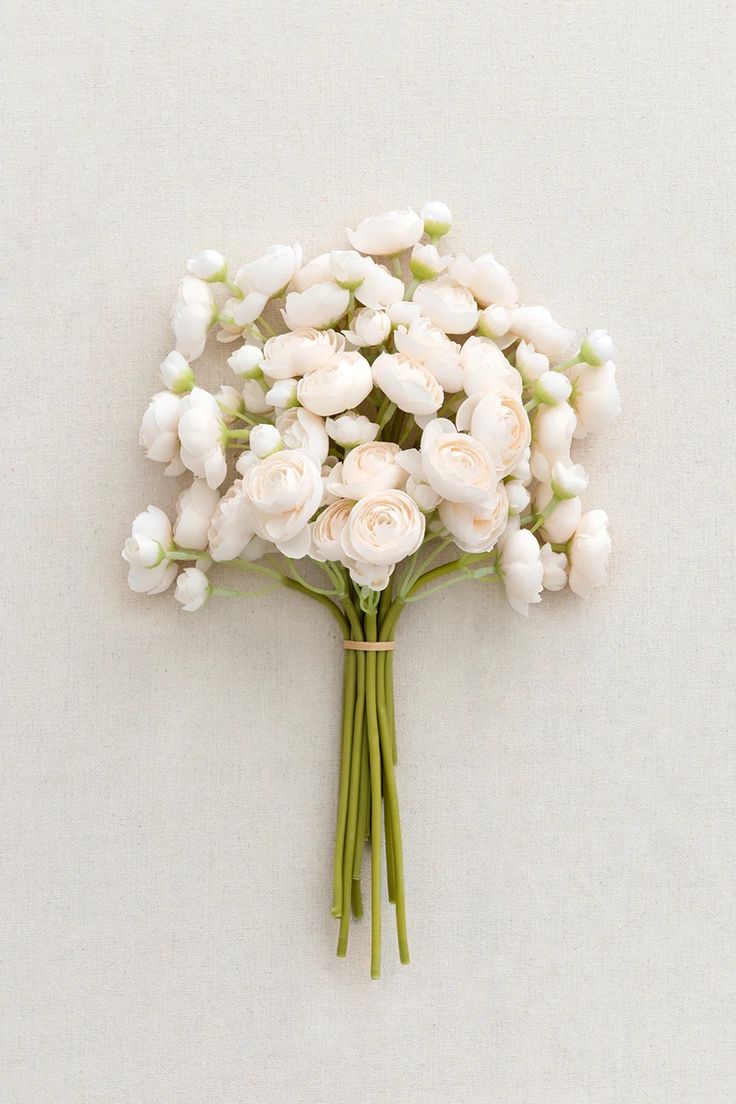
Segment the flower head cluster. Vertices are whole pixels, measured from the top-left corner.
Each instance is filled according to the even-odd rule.
[[[160,365],[164,389],[153,396],[141,426],[140,441],[148,457],[165,465],[167,475],[190,473],[194,481],[182,491],[173,523],[155,506],[137,517],[124,550],[132,589],[154,594],[169,587],[180,570],[175,594],[186,610],[198,610],[212,593],[234,593],[208,582],[211,564],[232,564],[276,582],[297,579],[312,591],[329,593],[303,580],[295,561],[310,560],[320,567],[334,594],[358,594],[362,604],[386,589],[409,601],[429,576],[502,580],[510,604],[524,615],[546,590],[570,589],[585,598],[604,581],[610,546],[606,513],[582,508],[588,477],[571,456],[573,442],[606,428],[619,411],[613,343],[601,329],[582,336],[557,322],[544,306],[521,304],[509,271],[489,251],[473,258],[440,252],[453,220],[447,206],[433,201],[419,213],[407,208],[368,218],[347,233],[350,249],[325,253],[305,262],[300,245],[278,245],[234,271],[214,249],[192,256],[171,313],[175,346]],[[194,366],[211,336],[231,345],[228,380],[215,394],[196,383]]]

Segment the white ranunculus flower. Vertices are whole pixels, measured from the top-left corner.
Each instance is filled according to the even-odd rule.
[[[276,381],[271,388],[267,391],[265,396],[266,402],[273,407],[281,410],[285,410],[298,405],[297,388],[297,379],[281,379]]]
[[[516,516],[522,514],[530,502],[530,493],[527,486],[519,479],[514,478],[508,480],[505,484],[509,502],[509,515]]]
[[[543,589],[550,591],[559,591],[567,585],[567,572],[568,560],[564,552],[555,552],[548,542],[542,546],[540,554],[543,568]]]
[[[176,543],[182,548],[203,551],[207,548],[209,526],[220,499],[219,493],[209,487],[203,479],[195,479],[190,486],[179,495],[176,506],[176,519],[173,532]]]
[[[409,264],[410,270],[414,278],[421,281],[433,280],[441,274],[447,267],[451,259],[449,256],[440,256],[435,244],[417,244],[413,248]]]
[[[388,490],[369,495],[361,499],[355,504],[341,533],[344,555],[361,564],[370,564],[377,567],[391,567],[418,550],[423,540],[425,529],[425,518],[412,498],[402,490]]]
[[[250,450],[260,459],[264,459],[285,447],[281,434],[275,426],[268,423],[262,423],[252,427],[248,440]]]
[[[375,441],[360,445],[350,451],[341,463],[336,466],[327,486],[332,495],[356,500],[377,492],[401,488],[406,481],[406,471],[396,462],[401,450],[398,445],[392,442]]]
[[[256,533],[263,539],[272,543],[286,556],[297,559],[307,555],[311,542],[309,522],[322,500],[323,486],[320,469],[306,452],[294,450],[281,450],[251,468],[243,478],[243,490],[252,508]]]
[[[398,301],[388,307],[387,311],[393,327],[403,326],[408,329],[412,323],[416,321],[422,316],[421,307],[416,303],[408,301]]]
[[[191,257],[187,264],[187,271],[194,276],[209,282],[215,282],[224,277],[226,270],[226,260],[220,252],[213,250],[204,250]]]
[[[401,328],[396,330],[394,337],[397,352],[422,365],[430,372],[446,392],[457,392],[463,387],[463,371],[461,365],[460,346],[449,339],[445,333],[428,319],[420,317],[411,323],[407,329]]]
[[[508,308],[515,308],[518,302],[518,293],[508,270],[496,260],[492,254],[488,253],[481,256],[474,261],[463,254],[451,261],[449,271],[451,276],[456,282],[469,290],[480,305],[484,307],[495,304]]]
[[[541,352],[554,361],[559,361],[576,345],[576,332],[563,327],[556,322],[548,310],[541,306],[519,307],[512,311],[512,319],[511,332],[516,336],[532,344],[537,352]]]
[[[438,495],[453,502],[478,505],[487,503],[494,495],[498,478],[494,461],[480,442],[467,434],[458,433],[453,423],[447,419],[438,418],[431,421],[423,430],[420,449],[424,474],[428,482]]]
[[[276,419],[276,427],[283,439],[287,449],[295,451],[302,451],[311,457],[318,469],[325,463],[329,450],[329,440],[324,420],[320,417],[303,408],[292,407],[288,409]]]
[[[222,385],[214,396],[220,408],[223,420],[225,424],[230,425],[235,422],[238,416],[243,411],[243,396],[241,391],[229,385]]]
[[[366,399],[373,389],[373,376],[369,362],[358,352],[343,352],[337,354],[325,365],[314,370],[299,380],[297,392],[300,403],[307,409],[323,417],[336,415],[357,406]]]
[[[214,512],[208,531],[208,539],[210,554],[213,560],[217,562],[229,561],[240,556],[255,534],[253,515],[249,502],[243,491],[243,480],[236,480],[220,500]]]
[[[319,561],[341,562],[345,558],[341,540],[341,534],[354,504],[352,500],[343,498],[334,502],[321,512],[311,526],[312,545],[309,553],[312,558]]]
[[[379,425],[368,418],[353,411],[349,411],[335,418],[327,418],[325,425],[327,433],[341,448],[351,449],[359,445],[376,440],[380,428]]]
[[[178,577],[175,592],[175,599],[181,604],[184,611],[191,612],[197,611],[204,605],[211,591],[211,586],[205,573],[197,567],[188,567],[183,570]]]
[[[345,564],[349,569],[350,577],[356,587],[366,587],[378,592],[385,590],[389,584],[395,565],[381,566],[346,559]]]
[[[171,322],[176,341],[176,350],[190,362],[197,359],[204,350],[209,329],[213,323],[217,314],[211,287],[208,283],[194,276],[188,275],[183,278],[180,284],[177,297],[171,312]]]
[[[181,399],[181,415],[179,420],[178,431],[181,444],[181,461],[195,476],[206,479],[208,486],[214,489],[220,486],[227,474],[227,465],[224,448],[226,430],[220,408],[214,396],[201,388],[196,387]]]
[[[547,405],[553,406],[566,401],[570,396],[573,387],[567,376],[560,372],[552,371],[547,371],[536,381],[534,396],[538,402]]]
[[[364,254],[387,256],[395,255],[417,243],[425,230],[423,220],[410,208],[398,210],[394,210],[363,220],[354,231],[347,229],[347,236],[353,248]]]
[[[342,287],[350,291],[355,291],[363,282],[368,274],[371,264],[370,259],[353,250],[348,251],[333,251],[330,255],[330,267],[332,278]]]
[[[285,307],[282,313],[287,326],[292,330],[311,328],[322,330],[333,327],[345,313],[350,301],[350,293],[332,281],[313,285],[303,292],[291,292],[286,296]]]
[[[194,375],[188,361],[178,351],[171,351],[160,365],[160,375],[165,386],[176,395],[188,392],[194,384]]]
[[[382,353],[374,362],[372,368],[374,382],[401,411],[419,416],[433,415],[444,403],[444,394],[441,386],[432,374],[422,365],[418,364],[399,354]]]
[[[163,511],[154,506],[149,506],[147,510],[137,515],[132,524],[131,536],[126,540],[122,553],[123,558],[129,564],[128,583],[132,590],[138,593],[156,594],[164,591],[170,586],[177,573],[176,563],[168,561],[165,557],[165,552],[172,548],[173,540],[170,520]]]
[[[429,201],[422,208],[420,215],[424,225],[425,232],[432,238],[438,238],[447,234],[452,227],[452,214],[448,206],[440,201]]]
[[[264,351],[255,345],[243,344],[228,357],[227,363],[235,375],[247,380],[253,380],[261,377],[264,358]]]
[[[593,331],[585,337],[581,345],[579,355],[581,360],[592,366],[601,366],[608,361],[612,361],[616,355],[616,348],[609,334],[603,328]]]
[[[317,284],[325,282],[331,282],[333,279],[330,253],[323,253],[301,267],[294,275],[291,282],[291,289],[298,292],[302,292]]]
[[[334,355],[343,351],[345,347],[345,338],[334,330],[319,330],[309,327],[301,327],[287,333],[277,335],[269,339],[264,346],[262,369],[269,379],[275,380],[301,377],[325,365]]]
[[[555,496],[561,500],[581,495],[586,489],[588,485],[588,476],[583,466],[579,464],[573,464],[563,460],[556,460],[552,466],[551,471],[551,486]]]
[[[569,460],[571,443],[577,422],[574,410],[568,403],[561,403],[556,406],[540,406],[533,414],[533,447],[531,461],[531,470],[534,477],[542,482],[550,482],[552,466],[556,460]]]
[[[456,545],[463,551],[476,554],[489,551],[494,547],[504,530],[507,522],[509,507],[508,495],[504,483],[499,483],[490,497],[481,504],[460,503],[444,500],[439,503],[439,516],[444,526],[452,536]]]
[[[563,544],[567,542],[575,531],[582,515],[582,504],[579,497],[574,496],[561,500],[555,500],[556,504],[546,516],[540,532],[544,540],[557,544]],[[553,489],[547,484],[538,484],[534,496],[534,509],[538,515],[553,502]]]
[[[237,336],[241,335],[244,328],[256,321],[266,307],[268,300],[266,296],[258,292],[251,292],[242,299],[234,298],[228,299],[219,311],[218,318],[221,327],[230,335],[230,340],[235,340]]]
[[[446,282],[442,279],[420,284],[414,294],[414,302],[420,306],[423,314],[447,334],[463,335],[476,328],[479,317],[476,301],[466,288]]]
[[[570,369],[569,374],[573,387],[571,402],[578,419],[574,437],[581,439],[589,433],[603,432],[621,412],[621,400],[616,381],[616,366],[610,361],[599,367],[591,367],[587,365],[577,365]]]
[[[405,293],[405,287],[401,279],[393,275],[383,266],[377,264],[371,260],[369,269],[362,283],[355,291],[355,299],[363,305],[375,310],[385,310],[398,302],[402,301]]]
[[[530,444],[531,430],[529,419],[519,395],[515,390],[505,388],[481,396],[474,402],[469,425],[471,435],[484,445],[496,466],[501,477],[510,474]],[[463,424],[459,416],[457,424]]]
[[[534,535],[525,529],[516,529],[503,539],[500,545],[499,567],[503,580],[508,601],[515,610],[527,617],[529,605],[540,602],[543,583],[543,569],[539,545]]]
[[[440,497],[427,481],[420,451],[415,448],[407,450],[403,450],[397,457],[397,463],[408,473],[404,489],[414,500],[424,513],[430,513],[439,505]]]
[[[145,449],[147,457],[155,461],[168,464],[166,474],[179,474],[185,469],[179,458],[179,448],[178,427],[181,409],[181,398],[169,390],[154,394],[143,417],[139,433],[139,444]]]
[[[516,348],[515,359],[516,368],[527,385],[538,380],[549,371],[549,359],[545,354],[537,352],[531,344],[521,340]]]
[[[246,379],[243,385],[242,392],[243,403],[246,411],[251,414],[259,415],[263,415],[270,411],[271,407],[271,403],[264,392],[259,381],[254,379],[250,380]]]
[[[489,340],[474,336],[465,341],[460,354],[460,361],[463,372],[463,389],[470,399],[499,390],[511,388],[521,394],[522,380],[520,375],[496,344]],[[473,408],[468,407],[469,414]]]
[[[357,347],[374,347],[382,344],[386,339],[391,331],[391,320],[385,312],[366,307],[359,309],[352,317],[350,329],[343,331],[345,339]]]
[[[594,589],[606,582],[608,561],[610,557],[611,545],[607,516],[604,510],[592,510],[583,515],[571,542],[569,553],[570,568],[569,575],[569,584],[574,593],[581,597],[589,597]]]
[[[292,246],[282,245],[274,245],[261,257],[242,266],[235,275],[235,284],[247,295],[254,292],[270,298],[282,292],[300,267],[302,260],[302,248],[298,243]]]
[[[492,304],[484,309],[481,313],[478,324],[478,331],[481,336],[497,340],[504,338],[511,328],[511,314],[509,308],[496,304]]]

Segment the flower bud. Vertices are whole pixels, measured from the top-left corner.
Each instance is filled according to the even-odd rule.
[[[330,267],[333,278],[338,285],[348,291],[353,291],[361,285],[366,277],[371,267],[371,260],[352,250],[345,251],[333,251],[330,255]]]
[[[387,311],[393,327],[403,326],[408,327],[421,316],[421,308],[418,304],[408,301],[400,301],[389,306]]]
[[[536,383],[534,396],[539,403],[551,406],[555,406],[562,402],[566,401],[571,393],[572,385],[569,379],[562,372],[545,371]]]
[[[274,425],[265,423],[254,426],[251,430],[249,438],[249,445],[251,450],[259,459],[263,459],[284,448],[281,435]]]
[[[245,379],[262,379],[262,372],[261,365],[263,361],[263,351],[256,346],[244,344],[229,356],[227,362],[234,374]]]
[[[555,552],[548,542],[542,546],[540,553],[543,567],[543,586],[546,591],[559,591],[567,585],[567,572],[568,560],[564,552]]]
[[[349,449],[375,440],[380,428],[378,424],[370,421],[365,415],[359,415],[352,411],[347,412],[335,418],[327,417],[325,427],[328,434],[340,447]]]
[[[551,485],[554,496],[560,500],[567,500],[578,496],[584,492],[588,485],[588,477],[582,465],[566,463],[562,461],[556,461],[553,465],[551,471]]]
[[[437,238],[447,235],[452,225],[452,214],[449,208],[443,203],[439,201],[430,201],[423,206],[420,215],[424,223],[424,230],[430,237]]]
[[[187,268],[189,273],[207,282],[217,282],[225,276],[226,268],[226,263],[222,254],[213,250],[205,250],[188,259]]]
[[[516,479],[512,479],[505,483],[505,488],[508,496],[509,510],[509,515],[513,516],[521,514],[529,504],[530,500],[530,493],[527,487],[520,481]]]
[[[374,347],[382,344],[386,339],[391,331],[391,320],[385,312],[365,307],[357,311],[352,317],[350,329],[343,332],[348,341],[360,348],[365,347]]]
[[[440,256],[436,247],[432,244],[423,245],[418,243],[413,248],[409,266],[413,276],[419,281],[434,280],[447,266],[447,259]]]
[[[261,415],[266,413],[271,409],[271,405],[267,400],[260,382],[256,380],[246,380],[243,386],[243,400],[246,411],[251,414]]]
[[[616,348],[609,334],[605,330],[599,329],[591,332],[583,341],[580,348],[579,356],[580,360],[592,366],[599,366],[614,359],[616,355]]]
[[[478,325],[478,334],[493,339],[501,338],[507,334],[511,326],[511,313],[509,309],[501,305],[493,304],[484,309],[481,314]]]
[[[243,408],[242,395],[236,388],[228,385],[222,385],[215,396],[221,411],[222,420],[227,424],[231,424],[236,418]]]
[[[188,362],[182,354],[176,351],[171,351],[160,366],[160,373],[162,381],[169,390],[176,394],[182,394],[190,391],[194,383],[194,375]]]
[[[197,567],[185,568],[178,576],[175,591],[175,598],[187,612],[193,612],[201,608],[210,594],[211,587],[205,573]]]
[[[297,381],[293,379],[285,379],[283,380],[277,380],[266,394],[265,397],[267,403],[272,406],[284,410],[298,405],[297,390]]]

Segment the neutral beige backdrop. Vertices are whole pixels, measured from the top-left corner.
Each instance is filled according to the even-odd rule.
[[[4,1104],[389,1104],[730,1104],[736,1096],[734,627],[735,6],[716,0],[581,2],[252,2],[7,0],[4,24],[6,242],[3,345],[3,690],[0,870],[0,1091]],[[396,662],[413,965],[397,967],[388,918],[383,981],[369,982],[365,929],[355,936],[348,961],[335,960],[328,882],[335,788],[340,646],[324,614],[290,595],[182,616],[170,595],[146,601],[128,592],[119,550],[133,515],[151,501],[170,506],[175,489],[137,449],[138,421],[170,343],[167,312],[184,261],[193,249],[214,245],[238,260],[297,237],[309,254],[343,242],[343,228],[371,211],[442,197],[456,212],[455,249],[493,250],[511,267],[527,300],[546,302],[566,324],[608,327],[618,338],[625,417],[584,452],[592,477],[588,501],[609,510],[616,544],[610,586],[588,603],[553,595],[524,622],[486,588],[452,589],[404,617]]]

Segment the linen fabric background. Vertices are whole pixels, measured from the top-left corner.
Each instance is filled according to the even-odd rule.
[[[736,1097],[734,634],[735,6],[715,0],[585,2],[240,2],[7,0],[4,19],[5,239],[3,314],[2,829],[0,851],[0,1081],[3,1104],[335,1104],[345,1100],[415,1104],[726,1104]],[[330,887],[342,649],[325,611],[287,593],[182,615],[170,594],[148,600],[128,592],[120,549],[134,515],[151,501],[170,508],[178,488],[137,448],[138,423],[171,342],[167,313],[189,253],[219,247],[237,264],[276,242],[301,240],[308,255],[345,244],[344,227],[373,212],[441,197],[457,218],[448,249],[495,253],[513,272],[525,301],[546,303],[564,324],[608,327],[618,342],[624,416],[578,452],[592,476],[586,503],[608,510],[616,547],[609,586],[588,602],[553,594],[522,620],[494,587],[468,583],[410,609],[400,627],[396,665],[412,967],[399,968],[387,906],[382,982],[368,978],[368,924],[355,927],[347,962],[335,959]]]

